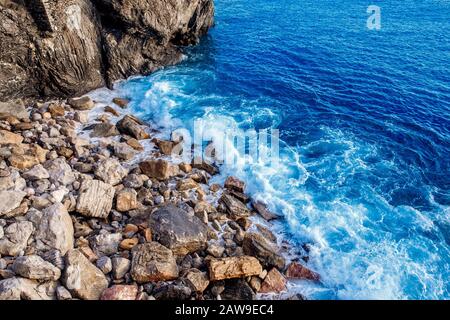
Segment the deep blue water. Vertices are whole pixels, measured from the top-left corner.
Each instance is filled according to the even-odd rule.
[[[186,60],[180,65],[160,71],[148,77],[132,79],[118,85],[118,89],[131,98],[134,112],[166,128],[191,127],[194,118],[204,118],[213,130],[259,128],[278,128],[284,142],[281,147],[282,160],[276,169],[257,162],[222,169],[246,179],[252,194],[269,202],[271,209],[283,214],[282,229],[284,236],[296,243],[311,242],[309,267],[321,273],[323,284],[298,283],[299,291],[311,298],[363,299],[449,299],[450,283],[450,1],[373,1],[253,0],[216,0],[216,26],[198,47],[188,50]],[[378,4],[382,11],[382,27],[379,32],[366,29],[367,9],[368,4]]]

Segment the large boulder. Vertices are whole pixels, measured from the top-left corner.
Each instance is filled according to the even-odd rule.
[[[103,292],[108,286],[108,281],[102,271],[95,266],[78,250],[75,249],[68,252],[66,256],[66,268],[63,277],[63,282],[66,288],[70,290],[73,295],[81,299],[88,300],[98,300]]]
[[[197,217],[171,204],[169,204],[160,208],[149,216],[149,224],[155,240],[169,248],[177,255],[185,255],[205,248],[207,240],[207,226]]]
[[[135,246],[132,251],[132,258],[131,275],[134,280],[139,283],[144,283],[152,281],[164,281],[173,280],[178,277],[178,266],[171,250],[156,242],[149,242],[147,243]]]

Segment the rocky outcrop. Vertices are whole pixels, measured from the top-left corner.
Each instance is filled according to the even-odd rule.
[[[197,42],[200,36],[207,32],[213,23],[214,7],[212,0],[53,0],[1,0],[0,5],[0,40],[2,44],[0,52],[0,101],[16,97],[57,96],[75,96],[106,84],[110,85],[116,80],[136,74],[148,74],[165,65],[173,64],[179,61],[181,57],[180,45],[189,45]]]

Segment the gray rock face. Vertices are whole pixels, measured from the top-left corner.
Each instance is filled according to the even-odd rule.
[[[59,250],[63,255],[74,246],[74,231],[72,221],[65,207],[61,203],[57,203],[45,209],[37,227],[36,239],[41,241],[50,248]]]
[[[156,240],[172,250],[177,255],[185,255],[205,248],[207,240],[207,226],[199,219],[196,216],[190,215],[185,211],[173,205],[169,204],[159,209],[149,216],[149,224]]]
[[[32,223],[27,221],[22,222],[14,223],[5,228],[3,237],[0,241],[0,254],[3,255],[15,256],[19,254],[23,250],[27,247],[27,243],[34,229]]]
[[[162,66],[178,62],[181,56],[178,46],[196,43],[201,35],[205,33],[213,23],[214,8],[212,0],[146,0],[57,0],[13,1],[0,1],[0,41],[2,48],[0,55],[0,100],[26,96],[76,96],[119,79],[128,77],[135,74],[148,74]]]
[[[108,281],[102,271],[95,266],[78,250],[70,250],[66,256],[66,269],[63,278],[63,282],[66,288],[70,290],[72,294],[81,299],[88,300],[98,300],[103,292],[108,286]]]
[[[112,234],[104,234],[98,235],[92,238],[90,242],[91,246],[93,250],[97,256],[107,256],[116,253],[118,249],[120,242],[122,239],[122,235],[119,233],[114,233]]]
[[[13,264],[12,269],[16,274],[29,279],[42,281],[43,280],[58,280],[61,275],[61,271],[56,267],[50,263],[45,261],[41,257],[34,255],[29,256],[23,256],[16,259]]]
[[[51,281],[41,283],[33,280],[22,278],[14,277],[0,281],[0,300],[50,300],[54,299],[57,285],[57,282]]]
[[[26,194],[25,192],[19,191],[0,191],[0,216],[9,212],[17,208],[21,203]]]

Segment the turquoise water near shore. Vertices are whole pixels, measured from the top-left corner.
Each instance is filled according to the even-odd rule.
[[[379,2],[382,11],[382,27],[379,32],[366,29],[367,3],[359,1],[241,0],[216,0],[216,26],[199,46],[187,50],[184,62],[146,77],[138,77],[117,84],[117,92],[131,99],[132,112],[159,126],[165,132],[181,127],[192,128],[194,119],[202,118],[213,134],[233,127],[238,132],[251,128],[279,128],[281,140],[281,162],[274,168],[255,160],[223,168],[222,178],[230,173],[246,180],[251,194],[268,202],[270,209],[284,215],[280,223],[282,235],[297,246],[307,242],[310,246],[308,266],[322,275],[322,284],[298,283],[298,291],[313,299],[448,299],[450,286],[450,65],[450,1],[399,1]]]

